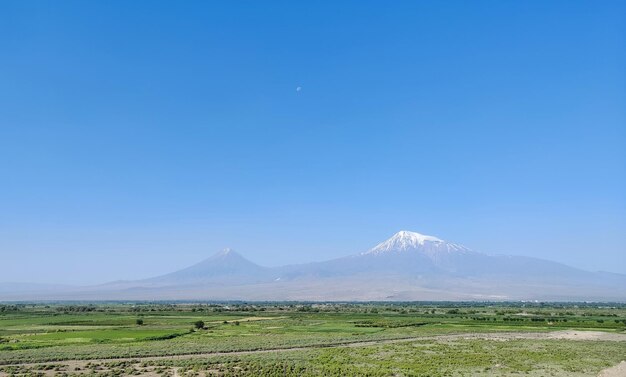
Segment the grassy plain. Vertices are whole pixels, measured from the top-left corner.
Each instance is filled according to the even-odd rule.
[[[626,359],[626,306],[622,304],[459,303],[380,303],[354,304],[258,303],[188,304],[140,303],[58,304],[0,304],[0,376],[98,375],[191,376],[229,375],[254,376],[476,376],[596,376],[600,370]],[[200,321],[204,324],[200,329],[195,324]]]

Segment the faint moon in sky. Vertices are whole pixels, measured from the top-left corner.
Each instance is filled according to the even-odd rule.
[[[301,86],[297,86],[296,89],[297,92],[299,92],[303,89],[302,88]]]

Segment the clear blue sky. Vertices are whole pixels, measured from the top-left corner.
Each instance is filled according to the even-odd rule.
[[[151,276],[189,265],[229,245],[256,262],[269,265],[319,260],[363,251],[401,229],[430,234],[485,252],[537,256],[588,269],[626,273],[626,4],[622,1],[516,1],[296,2],[20,1],[0,1],[0,281],[89,283]]]

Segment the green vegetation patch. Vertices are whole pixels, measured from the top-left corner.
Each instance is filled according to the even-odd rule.
[[[429,376],[490,375],[592,375],[602,368],[626,359],[625,342],[550,340],[544,339],[465,339],[453,334],[482,334],[525,333],[542,333],[565,330],[592,330],[617,334],[626,332],[626,305],[577,303],[566,304],[520,303],[324,303],[192,303],[186,304],[154,303],[132,304],[104,303],[83,305],[41,304],[0,305],[0,363],[5,371],[33,369],[25,363],[59,363],[65,360],[91,360],[90,368],[97,364],[104,369],[93,373],[116,369],[122,375],[134,374],[140,369],[156,375],[173,375],[173,368],[183,368],[190,376],[201,370],[232,375],[369,375]],[[185,354],[192,360],[177,360],[171,365],[164,360],[141,360],[130,366],[107,366],[103,363],[128,363],[128,358],[165,357]],[[262,354],[236,354],[242,351],[275,350]],[[203,353],[202,363],[192,357]],[[221,353],[219,357],[209,357],[215,353]]]

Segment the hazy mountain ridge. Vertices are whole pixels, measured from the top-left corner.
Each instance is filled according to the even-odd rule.
[[[86,287],[63,290],[45,290],[13,294],[0,288],[0,299],[142,299],[153,300],[186,299],[243,300],[469,300],[603,300],[626,301],[626,275],[584,271],[555,262],[523,256],[493,256],[474,251],[464,246],[414,232],[401,231],[367,251],[359,254],[327,261],[277,267],[263,267],[248,260],[233,250],[226,249],[192,266],[164,275],[142,280],[104,284],[96,287]]]
[[[143,280],[140,282],[156,284],[197,283],[221,283],[229,281],[236,283],[249,283],[262,281],[270,275],[270,268],[260,266],[248,260],[230,248],[226,248],[218,253],[194,265],[165,275]]]

